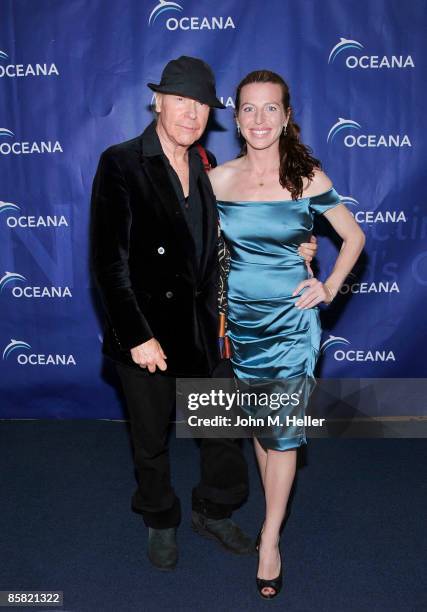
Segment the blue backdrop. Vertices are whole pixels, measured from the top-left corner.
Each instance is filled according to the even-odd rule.
[[[91,183],[100,153],[108,146],[139,134],[150,120],[151,93],[145,83],[158,82],[165,62],[182,54],[199,56],[211,64],[217,77],[217,89],[228,109],[215,112],[206,143],[220,162],[235,156],[238,147],[233,120],[233,99],[236,85],[248,71],[265,67],[281,73],[290,84],[295,117],[302,127],[303,140],[312,146],[336,188],[368,236],[365,252],[332,308],[323,310],[324,336],[322,346],[321,375],[327,377],[425,377],[426,334],[424,297],[427,284],[427,217],[425,203],[426,113],[422,106],[426,93],[426,2],[422,0],[353,0],[246,0],[181,0],[177,2],[150,0],[3,0],[0,26],[0,303],[1,307],[0,368],[2,387],[0,417],[122,417],[121,409],[101,356],[102,325],[88,269],[88,226]],[[320,225],[319,276],[324,278],[336,253],[336,244]]]

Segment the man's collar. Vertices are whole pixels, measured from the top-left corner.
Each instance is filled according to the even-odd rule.
[[[142,141],[143,155],[149,157],[156,156],[164,154],[161,144],[156,131],[156,123],[154,120],[144,131],[142,135]]]

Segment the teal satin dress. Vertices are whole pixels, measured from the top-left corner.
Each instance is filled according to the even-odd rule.
[[[217,201],[221,230],[230,252],[230,268],[228,280],[228,336],[233,348],[232,365],[237,379],[251,379],[286,380],[289,391],[289,379],[297,379],[299,388],[302,379],[308,383],[301,396],[306,404],[314,379],[314,371],[319,352],[321,331],[318,307],[300,311],[295,306],[297,298],[291,295],[299,283],[310,277],[304,261],[296,252],[300,243],[309,241],[313,227],[314,215],[323,213],[339,204],[341,200],[334,188],[322,194],[295,200],[271,201]],[[304,428],[290,425],[282,428],[282,433],[272,438],[258,438],[263,447],[286,451],[306,443]],[[300,406],[300,415],[305,410],[305,406]]]

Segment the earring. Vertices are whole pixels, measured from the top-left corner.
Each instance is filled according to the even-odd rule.
[[[286,123],[283,127],[283,135],[286,136],[287,132],[287,125]]]
[[[240,125],[238,124],[237,123],[237,127],[236,127],[239,138],[241,134],[240,128]]]

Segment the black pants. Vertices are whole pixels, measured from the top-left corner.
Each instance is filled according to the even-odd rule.
[[[117,368],[125,393],[130,420],[135,465],[138,479],[138,487],[132,499],[132,509],[142,514],[146,525],[158,529],[178,526],[181,518],[180,503],[171,484],[168,445],[168,433],[170,418],[175,406],[175,379],[155,373],[151,374],[117,363]],[[247,466],[238,441],[227,439],[201,439],[200,443],[201,463],[201,478],[199,483],[193,490],[192,501],[193,509],[210,518],[219,519],[231,516],[232,511],[246,499],[248,492],[248,477]]]

